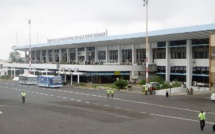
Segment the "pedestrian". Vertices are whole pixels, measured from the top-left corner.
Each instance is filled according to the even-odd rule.
[[[200,111],[199,115],[198,116],[200,123],[200,127],[202,131],[203,131],[203,130],[205,126],[206,115],[205,117],[206,112]]]
[[[187,89],[186,87],[187,95],[190,95],[190,92],[188,88]]]
[[[106,91],[107,97],[109,98],[110,93],[110,89],[108,88]]]
[[[193,90],[191,86],[190,91],[190,95],[193,95]]]
[[[23,105],[25,102],[26,94],[27,93],[23,90],[21,94]]]
[[[168,98],[169,94],[168,93],[168,89],[165,89],[166,94],[166,98]]]
[[[110,91],[111,95],[112,99],[114,95],[114,90],[113,87]]]
[[[145,86],[145,95],[149,94],[148,93],[148,88],[149,87]]]

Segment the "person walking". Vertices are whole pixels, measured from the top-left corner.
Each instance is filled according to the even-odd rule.
[[[145,86],[145,95],[149,94],[148,93],[148,88],[149,87]]]
[[[114,90],[113,87],[110,91],[111,95],[112,99],[114,95]]]
[[[206,115],[205,117],[206,112],[200,111],[200,114],[199,112],[198,116],[200,123],[200,127],[203,132],[205,125]]]
[[[166,98],[168,98],[169,95],[168,90],[169,89],[165,89],[166,94]]]
[[[106,91],[107,97],[109,98],[110,93],[110,89],[108,88]]]
[[[25,102],[26,94],[27,93],[23,90],[21,94],[23,105]]]

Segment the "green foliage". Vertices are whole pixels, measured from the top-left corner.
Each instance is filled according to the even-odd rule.
[[[126,81],[122,79],[117,80],[119,81],[114,82],[114,84],[117,88],[118,89],[126,89],[124,88],[128,85],[127,81]]]
[[[23,62],[21,58],[21,56],[19,52],[17,51],[13,51],[15,52],[10,52],[9,57],[9,61],[14,62]]]
[[[146,83],[146,81],[144,80],[142,80],[137,84],[141,85],[145,85]]]
[[[9,80],[12,78],[9,76],[0,76],[0,79]]]
[[[172,87],[180,87],[181,85],[181,84],[176,78],[172,83]]]
[[[165,82],[162,77],[158,76],[156,76],[154,77],[150,79],[149,78],[149,82],[158,82],[160,84],[164,84]]]

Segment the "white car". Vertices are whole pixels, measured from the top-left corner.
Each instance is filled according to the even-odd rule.
[[[211,100],[214,101],[215,101],[215,93],[212,93],[211,96]]]

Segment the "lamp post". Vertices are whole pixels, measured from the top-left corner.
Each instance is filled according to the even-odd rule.
[[[29,74],[31,74],[31,20],[29,20]]]
[[[143,0],[144,3],[143,6],[146,7],[146,83],[148,83],[148,62],[149,58],[148,60],[149,55],[149,51],[148,48],[149,50],[148,41],[148,0]]]

